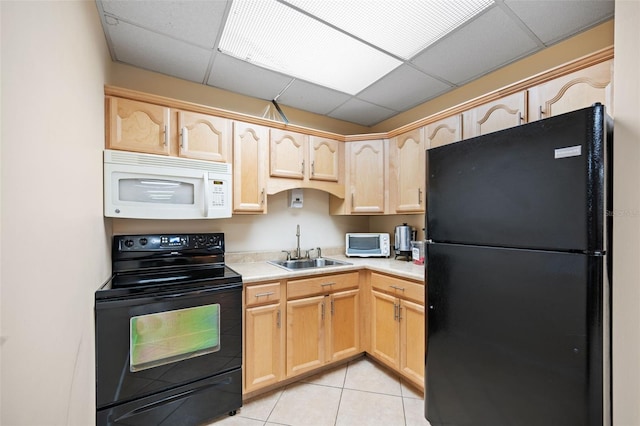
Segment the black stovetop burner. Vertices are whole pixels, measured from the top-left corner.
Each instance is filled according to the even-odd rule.
[[[178,291],[200,287],[222,286],[240,281],[242,276],[224,264],[224,233],[207,233],[203,234],[130,235],[114,236],[112,254],[113,277],[102,286],[96,297],[102,299]]]

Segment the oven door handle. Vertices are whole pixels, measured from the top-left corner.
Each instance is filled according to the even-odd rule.
[[[152,303],[163,300],[174,300],[183,297],[197,297],[209,295],[213,295],[218,292],[227,291],[242,291],[243,285],[242,281],[235,281],[225,284],[218,284],[218,285],[185,290],[179,293],[153,294],[146,295],[139,297],[128,297],[109,300],[102,300],[96,303],[95,309],[100,310],[128,306],[135,306],[146,303]]]
[[[222,286],[193,291],[183,292],[184,293],[173,294],[159,295],[154,298],[158,299],[173,299],[188,296],[193,296],[214,293],[222,290],[226,290],[235,287],[243,288],[241,284],[236,283],[229,286]]]

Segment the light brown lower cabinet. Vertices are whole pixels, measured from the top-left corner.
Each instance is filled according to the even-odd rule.
[[[244,376],[244,392],[250,392],[277,383],[284,378],[284,334],[285,330],[282,305],[280,295],[280,289],[281,283],[279,281],[247,287],[245,291],[245,307],[244,358],[243,372]]]
[[[371,273],[371,301],[370,312],[371,334],[370,354],[384,364],[399,372],[407,379],[420,388],[424,388],[425,345],[424,285],[376,273]]]
[[[377,272],[370,272],[371,291],[360,289],[360,277],[367,276],[359,271],[246,285],[245,289],[244,372],[244,392],[248,393],[271,388],[279,383],[304,373],[309,373],[335,362],[357,356],[367,350],[371,356],[399,373],[420,388],[424,387],[424,340],[425,336],[424,311],[424,285]]]
[[[359,305],[359,289],[354,289],[334,293],[287,301],[287,351],[286,363],[287,377],[294,376],[320,367],[328,363],[356,355],[360,352],[359,333],[360,314]]]

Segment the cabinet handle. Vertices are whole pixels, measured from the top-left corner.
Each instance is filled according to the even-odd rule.
[[[398,312],[397,314],[398,310],[397,312],[398,305],[394,303],[394,321],[396,321],[398,317]]]
[[[265,189],[263,188],[261,192],[261,204],[264,205],[265,203]]]
[[[315,176],[315,161],[312,161],[311,166],[311,175],[314,176]]]
[[[180,146],[183,150],[188,144],[188,129],[187,127],[183,127],[181,130],[181,137]]]
[[[418,204],[421,205],[422,203],[422,189],[420,188],[418,188]]]
[[[390,287],[396,290],[403,291],[405,291],[405,288],[396,286],[394,285],[390,285]]]
[[[334,282],[328,282],[330,283],[325,283],[321,284],[321,287],[330,286],[337,284]]]
[[[539,119],[542,119],[542,116],[546,113],[543,110],[543,108],[541,104],[539,107]]]
[[[521,111],[520,113],[519,111],[518,116],[518,120],[519,124],[522,124],[524,121],[524,119]]]
[[[331,316],[334,316],[335,311],[334,310],[334,301],[332,298],[331,303]]]
[[[168,124],[165,124],[164,129],[164,145],[167,146],[168,146],[169,142],[169,128]]]
[[[398,306],[398,321],[401,321],[402,319],[401,312],[402,308],[399,303]]]
[[[324,301],[321,305],[321,317],[323,321],[325,318],[325,304]]]
[[[351,198],[351,205],[352,211],[355,204],[355,197],[353,192],[352,191]]]
[[[277,328],[281,328],[281,311],[282,310],[278,309],[277,314]]]
[[[274,292],[273,291],[269,292],[259,293],[255,295],[255,298],[263,297],[267,297],[274,294]]]
[[[304,175],[305,169],[305,162],[304,160],[302,161],[301,174]]]

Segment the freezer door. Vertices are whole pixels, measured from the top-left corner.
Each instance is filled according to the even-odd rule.
[[[606,204],[606,176],[608,120],[601,105],[592,107],[433,149],[427,151],[427,238],[435,241],[495,246],[597,252],[605,250],[603,232]]]
[[[603,348],[604,306],[607,295],[604,288],[602,257],[576,254],[439,244],[429,244],[427,266],[427,338],[425,416],[432,426],[513,425],[525,426],[556,425],[602,425],[608,405],[603,399],[607,387],[606,352]]]

